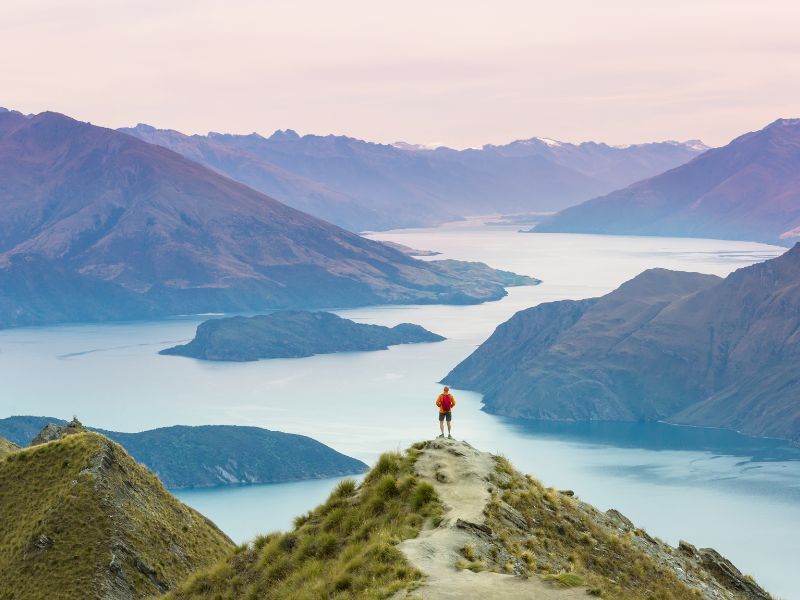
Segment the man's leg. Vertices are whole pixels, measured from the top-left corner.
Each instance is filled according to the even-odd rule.
[[[452,418],[449,414],[448,416],[447,422],[448,436],[452,435],[451,434],[451,418]]]
[[[440,431],[442,436],[444,435],[444,421],[441,417],[439,420],[440,427]]]

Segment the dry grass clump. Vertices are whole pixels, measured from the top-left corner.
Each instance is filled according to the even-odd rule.
[[[0,437],[0,460],[13,453],[20,449],[17,445],[10,441],[4,438]]]
[[[212,564],[229,553],[234,545],[212,523],[170,495],[152,473],[131,459],[119,445],[96,433],[79,433],[60,440],[17,451],[0,461],[0,570],[3,590],[14,590],[14,598],[36,599],[100,597],[112,580],[123,583],[137,598],[159,592],[153,577],[163,585],[175,585],[196,568]]]
[[[442,507],[432,486],[415,478],[412,467],[417,453],[413,448],[405,455],[394,453],[384,454],[358,487],[351,479],[341,482],[324,504],[297,519],[293,531],[260,537],[233,557],[210,570],[197,574],[170,596],[175,599],[194,598],[225,599],[384,598],[400,589],[413,589],[422,575],[410,565],[395,545],[402,540],[416,536],[426,522],[441,518]]]
[[[591,594],[619,600],[686,600],[703,597],[698,591],[689,589],[671,570],[659,564],[632,542],[632,534],[621,534],[616,528],[605,525],[600,513],[593,508],[517,472],[505,458],[497,456],[493,490],[486,512],[487,522],[513,557],[520,560],[530,573],[541,573],[545,578],[565,586],[589,586]]]

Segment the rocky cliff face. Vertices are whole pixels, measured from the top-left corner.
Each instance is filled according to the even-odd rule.
[[[699,237],[753,240],[792,246],[800,237],[800,119],[780,119],[761,130],[740,136],[725,147],[709,150],[686,164],[607,195],[564,210],[534,228],[538,232],[572,232]]]
[[[119,445],[96,433],[77,433],[16,452],[0,462],[0,573],[0,596],[10,598],[71,598],[132,599],[149,597],[168,591],[195,570],[221,559],[233,549],[233,543],[208,520],[167,493],[152,473],[131,459]]]
[[[782,256],[735,272],[723,280],[712,276],[656,270],[647,271],[606,296],[596,300],[551,303],[520,312],[500,327],[479,349],[444,378],[450,385],[482,391],[487,410],[501,414],[531,418],[569,420],[666,420],[677,423],[725,427],[751,434],[793,439],[800,431],[800,406],[796,401],[797,378],[796,367],[800,358],[800,244]]]

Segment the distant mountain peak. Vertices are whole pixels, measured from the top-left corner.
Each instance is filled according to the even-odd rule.
[[[767,129],[782,127],[795,127],[800,126],[800,118],[780,118],[769,124],[766,128]]]
[[[286,129],[282,130],[278,129],[268,139],[275,141],[295,140],[300,139],[301,136],[293,129]]]
[[[433,150],[444,147],[446,147],[439,143],[431,143],[419,144],[409,143],[402,141],[398,141],[389,145],[395,148],[402,150],[411,151],[420,151]]]
[[[537,137],[532,139],[534,139],[543,143],[549,147],[561,147],[565,143],[551,138],[541,137]]]

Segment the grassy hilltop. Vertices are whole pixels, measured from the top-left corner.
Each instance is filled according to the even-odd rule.
[[[119,445],[98,434],[86,432],[17,451],[0,460],[0,531],[2,535],[0,554],[0,598],[25,600],[63,598],[141,598],[165,592],[198,568],[207,566],[227,555],[233,547],[232,542],[210,521],[169,494],[152,473],[129,457]]]
[[[327,502],[297,520],[293,531],[260,537],[214,567],[199,572],[167,596],[170,600],[262,598],[477,598],[559,600],[598,597],[621,600],[768,600],[771,596],[712,549],[697,549],[684,541],[677,549],[649,536],[616,511],[601,512],[566,492],[558,492],[515,470],[506,459],[481,452],[462,442],[439,440],[417,444],[404,454],[384,454],[361,485],[345,481],[333,492]]]

